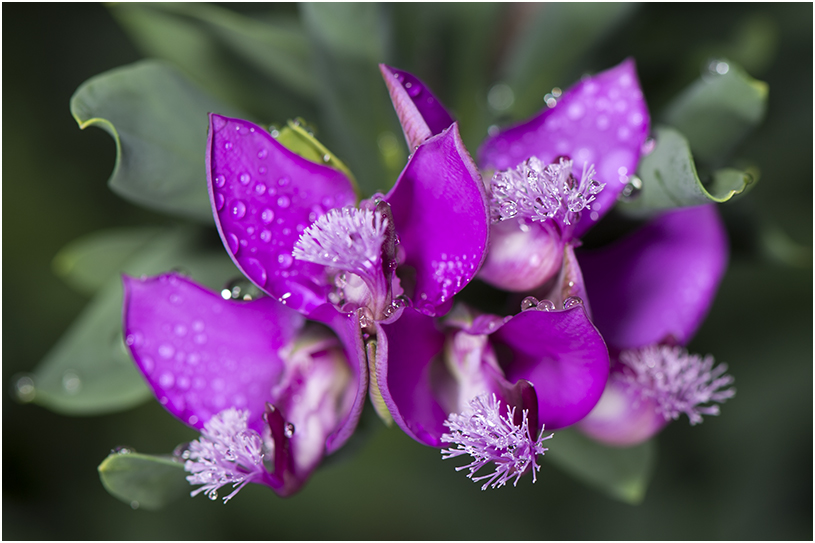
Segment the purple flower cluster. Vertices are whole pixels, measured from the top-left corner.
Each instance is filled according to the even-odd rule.
[[[202,431],[182,454],[190,483],[214,500],[220,487],[232,485],[227,500],[249,482],[263,483],[284,497],[298,490],[325,455],[338,450],[354,431],[368,392],[378,412],[420,443],[440,448],[445,459],[469,454],[473,462],[459,468],[484,487],[500,487],[531,471],[534,480],[547,431],[574,425],[603,442],[626,446],[648,438],[683,411],[695,423],[733,393],[723,367],[681,350],[706,314],[726,265],[727,243],[715,208],[709,206],[665,213],[615,244],[593,251],[576,252],[582,235],[608,212],[635,172],[649,129],[649,117],[632,60],[581,81],[533,119],[491,135],[480,148],[478,167],[460,140],[457,124],[431,91],[413,74],[380,66],[412,155],[390,192],[359,201],[352,180],[336,168],[300,157],[255,123],[211,114],[207,150],[208,185],[216,226],[234,264],[267,296],[252,301],[225,299],[176,274],[141,279],[125,278],[125,335],[134,359],[161,403],[184,423]],[[525,293],[520,312],[505,317],[480,313],[455,298],[475,277],[502,290]],[[480,469],[493,465],[493,473],[478,475]]]

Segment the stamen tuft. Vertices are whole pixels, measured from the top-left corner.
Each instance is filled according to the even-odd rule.
[[[620,361],[625,365],[621,377],[628,386],[630,391],[637,393],[644,399],[653,399],[657,404],[657,411],[667,419],[678,419],[681,413],[685,413],[689,418],[692,425],[703,422],[702,415],[719,415],[719,405],[702,405],[712,402],[721,403],[735,395],[735,388],[720,389],[734,383],[734,377],[724,374],[727,370],[727,365],[723,363],[713,369],[714,359],[710,354],[704,357],[691,353],[680,347],[673,347],[662,345],[652,345],[641,349],[624,351],[620,355]]]
[[[606,185],[593,179],[596,174],[593,165],[584,164],[582,175],[578,181],[572,173],[573,161],[562,158],[557,162],[545,166],[537,157],[532,157],[513,169],[496,172],[491,181],[492,192],[491,211],[493,223],[517,217],[538,221],[554,219],[568,226],[575,223],[584,209],[591,209],[591,204]]]
[[[193,485],[199,484],[204,485],[191,492],[191,497],[203,492],[212,500],[218,499],[217,491],[223,486],[231,483],[235,490],[223,499],[225,504],[233,497],[248,483],[261,478],[265,475],[263,444],[261,437],[256,431],[247,428],[248,412],[230,408],[215,415],[205,424],[200,439],[192,441],[181,457],[187,460],[183,469],[191,474],[186,479]]]
[[[294,246],[292,255],[298,259],[322,265],[341,269],[363,276],[380,273],[382,244],[386,235],[387,220],[381,214],[371,210],[361,210],[350,207],[339,209],[333,209],[319,218],[306,229]]]
[[[502,487],[514,477],[514,487],[523,474],[531,468],[534,483],[540,467],[537,462],[537,455],[543,455],[548,449],[543,447],[543,442],[554,435],[543,436],[543,431],[534,440],[528,426],[527,410],[523,410],[521,426],[514,424],[515,407],[507,407],[505,416],[500,415],[501,402],[494,395],[481,394],[471,401],[469,407],[461,414],[452,413],[443,424],[452,431],[442,435],[441,441],[456,444],[457,448],[450,448],[441,450],[444,460],[466,454],[474,458],[470,464],[457,467],[456,471],[469,470],[468,477],[476,482],[487,479],[481,489]],[[474,477],[475,473],[490,462],[495,462],[495,471],[490,474]]]

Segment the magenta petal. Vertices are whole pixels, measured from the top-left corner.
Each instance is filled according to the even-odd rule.
[[[292,341],[305,322],[302,316],[269,298],[248,302],[226,300],[183,277],[174,273],[146,279],[124,278],[124,331],[127,344],[138,366],[161,404],[184,423],[199,429],[215,414],[229,407],[250,411],[248,427],[260,432],[263,425],[261,418],[266,402],[271,399],[271,389],[278,381],[284,365],[277,352],[280,348]]]
[[[539,287],[548,281],[560,270],[563,256],[564,242],[554,230],[539,222],[523,222],[519,219],[511,219],[491,225],[489,251],[478,275],[480,279],[500,289],[515,292],[527,292]]]
[[[505,346],[506,360],[502,360],[508,381],[514,382],[524,378],[532,383],[538,398],[540,423],[548,429],[556,429],[571,425],[583,418],[590,412],[602,395],[609,373],[609,355],[602,337],[591,323],[580,305],[564,311],[549,311],[527,310],[513,317],[491,337],[499,354],[501,343]]]
[[[311,318],[329,326],[339,338],[343,346],[356,386],[352,386],[353,402],[349,410],[344,415],[336,429],[326,438],[325,445],[327,454],[331,454],[340,448],[351,436],[356,428],[365,403],[368,387],[368,372],[366,355],[361,333],[361,327],[356,313],[344,314],[339,312],[331,306],[325,305],[312,314]]]
[[[672,211],[657,217],[629,236],[605,248],[580,254],[579,259],[592,305],[595,323],[610,346],[615,349],[637,348],[671,339],[683,345],[692,337],[709,309],[727,264],[728,248],[725,230],[714,204]]]
[[[262,128],[247,121],[211,114],[206,158],[209,193],[217,226],[229,254],[244,274],[264,291],[289,306],[307,314],[325,302],[329,287],[323,283],[324,270],[322,266],[294,259],[291,251],[304,229],[331,208],[353,205],[356,199],[351,181],[342,173],[329,167],[312,162],[288,150]]]
[[[383,64],[379,66],[401,124],[409,149],[413,150],[431,136],[441,133],[453,123],[453,119],[441,103],[423,82],[408,72],[396,69]]]
[[[642,146],[649,132],[650,118],[639,84],[633,59],[628,59],[617,66],[594,76],[585,78],[564,93],[555,107],[546,109],[526,122],[505,130],[487,139],[479,150],[478,156],[481,167],[502,170],[513,168],[534,155],[545,163],[552,163],[556,157],[567,156],[573,160],[577,171],[581,171],[585,163],[594,164],[597,172],[596,179],[606,185],[591,207],[593,213],[584,213],[574,232],[574,237],[579,237],[613,206],[618,196],[637,167]]]
[[[445,336],[436,327],[434,319],[419,313],[410,308],[406,308],[401,318],[391,324],[377,324],[378,344],[377,348],[376,375],[382,397],[394,420],[401,429],[418,442],[435,447],[441,446],[440,436],[446,431],[443,423],[448,416],[434,396],[432,385],[432,363],[443,350]]]
[[[434,315],[475,276],[484,258],[488,238],[489,222],[485,191],[478,172],[460,138],[457,125],[453,124],[450,128],[428,140],[417,149],[391,191],[385,198],[391,207],[397,232],[406,256],[405,264],[416,269],[416,284],[413,298],[416,308],[423,313]]]

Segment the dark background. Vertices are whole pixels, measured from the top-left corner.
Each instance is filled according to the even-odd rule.
[[[611,66],[630,54],[636,58],[645,94],[653,111],[697,76],[702,62],[732,37],[739,24],[752,17],[771,25],[775,38],[772,58],[750,73],[770,84],[767,118],[740,150],[762,169],[762,180],[746,198],[722,206],[733,247],[731,264],[709,317],[689,348],[729,363],[739,394],[723,407],[723,414],[692,428],[683,421],[670,425],[658,438],[658,462],[645,501],[637,507],[615,502],[545,464],[535,485],[524,479],[517,487],[484,492],[440,460],[438,451],[417,445],[399,431],[371,421],[369,437],[354,454],[321,468],[299,495],[282,501],[266,488],[251,484],[226,506],[201,498],[181,500],[158,512],[135,510],[105,493],[95,469],[113,446],[128,444],[143,452],[165,453],[192,436],[154,401],[120,414],[83,418],[62,417],[38,406],[17,404],[9,393],[14,375],[34,368],[88,301],[51,273],[51,258],[69,241],[95,230],[117,226],[171,223],[170,219],[139,208],[115,196],[104,185],[114,165],[114,141],[99,129],[79,130],[67,109],[71,94],[88,77],[143,58],[101,4],[3,4],[3,538],[8,539],[805,539],[813,539],[812,302],[812,96],[812,4],[643,5],[615,34],[606,37],[577,71]],[[789,242],[803,250],[804,259],[783,260],[761,234],[770,224],[778,227]],[[259,7],[228,6],[246,12]]]

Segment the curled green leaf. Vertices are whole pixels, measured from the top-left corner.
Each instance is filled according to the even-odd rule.
[[[134,508],[142,508],[152,510],[158,509],[190,492],[190,485],[186,480],[182,462],[175,461],[172,456],[157,456],[141,454],[125,450],[112,452],[98,467],[99,476],[104,487],[110,494]]]
[[[213,98],[191,82],[178,70],[164,62],[145,61],[115,69],[92,78],[81,85],[71,99],[71,112],[80,127],[97,126],[109,133],[115,140],[117,151],[116,162],[108,184],[114,192],[132,201],[153,209],[209,223],[213,220],[206,184],[204,157],[207,133],[207,114],[212,111],[240,117],[239,112]]]
[[[745,191],[756,182],[758,172],[754,169],[742,171],[731,168],[723,168],[712,173],[710,182],[706,186],[700,179],[687,140],[680,132],[672,128],[663,126],[654,128],[656,145],[652,152],[641,159],[637,172],[642,184],[641,189],[626,201],[621,202],[620,209],[630,214],[641,215],[657,210],[700,205],[713,202],[722,203]]]
[[[651,476],[655,458],[655,447],[652,440],[631,448],[613,448],[602,445],[592,440],[575,430],[568,429],[555,432],[554,438],[548,442],[549,448],[544,459],[551,462],[559,468],[586,484],[595,488],[615,499],[632,504],[638,504],[643,500]]]
[[[681,93],[668,107],[664,115],[664,121],[685,135],[696,158],[702,162],[711,163],[721,162],[746,135],[764,119],[768,95],[768,87],[766,83],[752,78],[735,63],[724,60],[712,60],[706,74]]]

